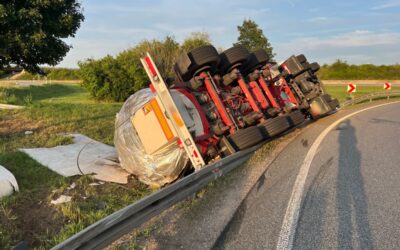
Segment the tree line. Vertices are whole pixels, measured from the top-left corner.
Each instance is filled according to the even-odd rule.
[[[400,64],[390,65],[377,65],[369,64],[355,65],[349,64],[345,61],[341,60],[336,60],[332,65],[324,64],[321,68],[317,73],[320,78],[324,80],[396,80],[400,79]]]

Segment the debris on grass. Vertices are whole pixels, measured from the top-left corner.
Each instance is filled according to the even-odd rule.
[[[33,134],[33,131],[29,130],[27,132],[26,130],[24,134],[26,135],[29,135]]]
[[[60,196],[60,197],[55,200],[52,200],[50,203],[54,205],[55,205],[71,202],[72,198],[71,196],[63,195]]]
[[[66,189],[70,190],[75,188],[76,187],[76,183],[74,182]]]
[[[25,107],[17,105],[5,104],[0,104],[0,109],[21,109]]]
[[[101,182],[94,182],[89,184],[89,186],[95,186],[102,185],[106,182],[99,181]]]

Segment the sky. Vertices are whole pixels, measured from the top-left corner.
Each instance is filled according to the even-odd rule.
[[[400,0],[346,0],[327,1],[315,0],[161,0],[82,0],[83,11],[85,19],[75,37],[64,40],[73,47],[58,67],[77,67],[78,61],[90,58],[98,59],[108,54],[115,55],[145,39],[162,39],[166,36],[172,36],[180,43],[193,32],[208,32],[215,47],[229,48],[237,40],[238,34],[237,27],[246,19],[253,19],[264,32],[274,49],[277,61],[281,61],[293,54],[305,54],[310,61],[316,61],[321,64],[334,62],[337,58],[353,64],[391,64],[400,63]]]

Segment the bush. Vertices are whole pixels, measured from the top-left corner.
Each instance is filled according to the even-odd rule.
[[[200,32],[193,32],[189,37],[184,40],[181,46],[181,48],[182,52],[186,52],[186,53],[191,50],[199,47],[207,45],[211,45],[211,40],[208,33]]]
[[[150,53],[161,75],[165,78],[174,78],[175,75],[173,67],[178,55],[192,49],[203,45],[207,45],[211,43],[209,36],[205,33],[197,32],[185,39],[181,45],[172,38],[168,36],[162,40],[144,40],[134,47],[127,50],[123,51],[115,57],[108,56],[102,59],[97,60],[89,59],[79,63],[80,69],[79,74],[82,80],[82,86],[89,90],[92,96],[98,99],[106,99],[118,101],[123,101],[135,92],[149,86],[149,80],[139,59],[147,52]]]
[[[115,57],[110,56],[97,60],[89,59],[79,63],[80,71],[80,76],[82,80],[82,86],[89,90],[91,95],[97,99],[104,99],[118,101],[123,101],[136,91],[148,86],[149,80],[140,61],[145,52],[150,52],[160,72],[163,77],[174,77],[173,66],[176,58],[180,51],[180,46],[172,37],[167,37],[163,40],[146,40],[141,42],[133,48],[123,51]]]
[[[80,75],[82,79],[82,86],[86,88],[94,98],[98,99],[107,100],[123,101],[128,96],[134,92],[134,85],[132,80],[129,76],[127,71],[123,68],[120,62],[111,56],[107,56],[99,60],[88,59],[88,60],[79,63],[80,69]]]
[[[49,68],[48,70],[47,77],[48,79],[61,80],[79,80],[79,71],[78,69],[60,68]]]

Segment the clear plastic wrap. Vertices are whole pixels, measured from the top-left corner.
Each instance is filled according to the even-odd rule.
[[[135,113],[154,97],[154,95],[148,88],[137,92],[128,98],[123,105],[116,117],[115,128],[114,142],[122,168],[133,174],[142,182],[153,187],[159,187],[172,182],[178,178],[188,162],[188,158],[184,150],[178,146],[176,142],[171,144],[155,154],[150,155],[146,153],[138,135],[132,124],[131,119]]]

